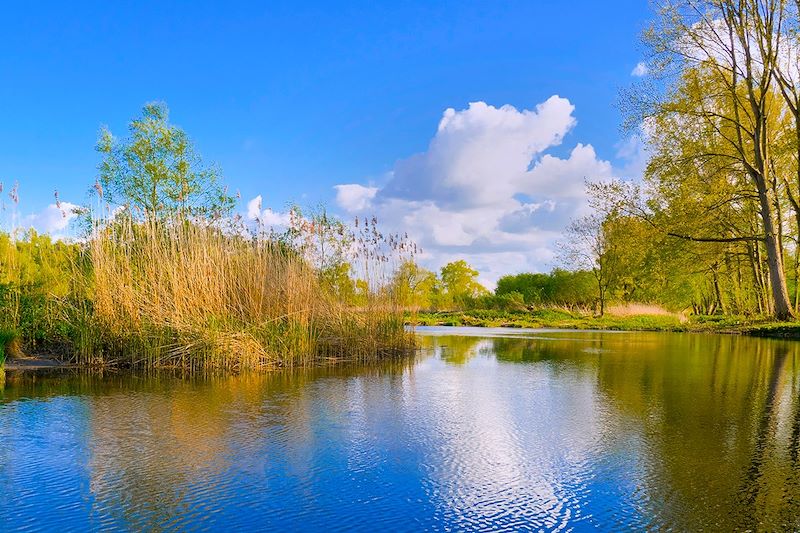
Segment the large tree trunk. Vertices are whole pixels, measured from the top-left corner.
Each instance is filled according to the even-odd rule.
[[[766,311],[765,302],[765,289],[761,272],[762,272],[762,268],[759,251],[760,244],[756,242],[751,243],[749,241],[746,245],[747,247],[748,257],[754,284],[756,289],[756,301],[758,313],[763,315]]]
[[[775,170],[771,158],[771,108],[767,102],[777,60],[777,37],[774,33],[776,6],[772,5],[763,12],[759,10],[759,5],[742,2],[725,1],[722,11],[728,15],[727,21],[731,43],[730,51],[733,69],[733,101],[737,124],[738,146],[743,156],[748,149],[748,142],[742,142],[746,135],[752,142],[752,158],[743,157],[743,161],[757,190],[762,223],[769,275],[768,280],[772,296],[773,315],[780,320],[787,320],[793,317],[783,264],[783,253],[780,236],[775,225],[776,218],[773,206],[778,204],[777,199],[770,198],[770,191],[777,193],[777,177],[769,172]],[[749,104],[749,113],[753,131],[743,126],[742,117],[737,92],[737,59],[738,49],[744,54],[741,63],[744,71],[742,79],[746,93],[745,101]],[[751,42],[753,21],[759,26],[759,41]],[[757,46],[755,57],[750,47]]]
[[[757,182],[763,227],[765,234],[764,242],[766,250],[774,315],[779,320],[788,320],[793,316],[783,263],[783,254],[773,221],[766,189],[763,185],[763,181]]]

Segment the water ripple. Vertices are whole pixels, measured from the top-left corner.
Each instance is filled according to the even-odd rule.
[[[386,367],[325,369],[274,375],[221,376],[189,380],[165,376],[9,375],[0,402],[0,531],[258,530],[541,531],[678,529],[683,530],[798,529],[800,512],[800,401],[800,355],[796,344],[709,336],[490,332],[491,336],[447,336],[438,331],[425,341],[428,357]]]

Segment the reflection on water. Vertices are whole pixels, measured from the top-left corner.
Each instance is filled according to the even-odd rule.
[[[185,378],[167,375],[18,374],[7,372],[0,396],[0,529],[172,529],[293,528],[441,530],[487,528],[524,529],[556,528],[793,529],[800,527],[800,343],[725,336],[446,329],[430,328],[418,359],[365,368],[338,368],[278,374]]]

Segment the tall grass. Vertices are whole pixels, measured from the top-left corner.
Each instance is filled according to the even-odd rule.
[[[262,229],[246,231],[244,225],[222,226],[214,221],[179,218],[138,220],[123,216],[93,223],[92,230],[83,242],[67,245],[32,235],[19,238],[7,235],[0,248],[0,330],[18,331],[28,352],[49,354],[77,364],[196,369],[261,369],[302,366],[345,360],[364,362],[401,355],[413,347],[413,339],[404,329],[403,314],[389,282],[393,265],[386,248],[398,248],[398,240],[380,235],[373,224],[354,231],[339,223],[309,219],[297,214],[290,229],[281,235]]]
[[[398,354],[411,347],[411,339],[404,329],[402,309],[394,303],[391,292],[374,290],[358,306],[343,300],[328,287],[306,254],[284,240],[232,233],[207,224],[150,220],[141,224],[128,221],[97,232],[88,244],[92,275],[90,315],[75,313],[83,335],[75,345],[79,363],[108,363],[143,366],[244,369],[299,366],[334,360],[367,361]]]
[[[15,331],[0,328],[0,370],[4,367],[5,362],[7,358],[13,355],[17,355],[18,347],[18,336]]]

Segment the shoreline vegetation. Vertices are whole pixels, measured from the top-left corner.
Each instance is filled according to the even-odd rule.
[[[707,3],[708,14],[666,5],[644,37],[652,58],[647,69],[652,80],[623,94],[626,125],[637,131],[648,158],[641,180],[609,179],[586,182],[587,214],[571,221],[554,253],[560,267],[548,273],[516,272],[501,277],[491,293],[479,281],[480,273],[464,260],[452,260],[437,271],[426,270],[414,260],[423,253],[405,234],[384,234],[373,217],[360,216],[347,223],[323,210],[276,212],[261,207],[259,197],[247,204],[247,219],[235,213],[240,194],[229,194],[218,166],[203,162],[185,131],[170,123],[165,103],[147,103],[122,139],[102,128],[95,148],[100,159],[86,206],[62,203],[56,190],[54,207],[64,215],[67,239],[55,239],[23,228],[18,182],[0,194],[0,360],[32,353],[83,366],[251,369],[281,368],[347,360],[372,361],[409,354],[415,343],[405,324],[626,330],[699,331],[800,338],[800,126],[800,71],[777,50],[800,50],[798,15],[790,4],[756,4]],[[526,255],[511,234],[547,213],[537,203],[507,216],[509,240],[451,249],[506,251],[509,265]],[[555,251],[543,245],[534,255],[548,258]],[[544,231],[539,221],[518,231]],[[764,21],[794,21],[787,26]]]
[[[169,122],[165,104],[146,104],[140,117],[130,123],[130,136],[122,140],[103,129],[96,147],[102,158],[89,206],[79,207],[61,204],[56,190],[54,203],[66,219],[77,217],[82,229],[71,239],[59,240],[17,227],[18,183],[7,194],[11,201],[8,231],[0,231],[0,352],[18,359],[30,354],[77,366],[240,370],[286,368],[342,361],[366,362],[402,356],[414,349],[414,337],[405,330],[402,307],[392,283],[392,273],[404,262],[412,261],[417,247],[405,236],[382,233],[375,218],[356,219],[350,226],[320,210],[305,212],[294,206],[278,231],[262,219],[267,211],[253,205],[258,214],[250,221],[232,212],[237,200],[220,184],[219,169],[202,163],[184,132]]]
[[[94,228],[88,241],[73,244],[53,243],[48,238],[32,234],[17,242],[0,236],[0,257],[15,281],[0,285],[4,323],[0,331],[0,351],[24,362],[24,352],[79,366],[245,370],[293,367],[345,360],[364,362],[402,355],[413,348],[413,337],[405,331],[402,311],[384,282],[383,248],[391,247],[368,220],[357,235],[333,229],[316,217],[312,223],[298,213],[292,235],[248,234],[177,218],[136,220],[124,217]],[[346,248],[364,260],[362,268],[369,271],[370,282],[348,285],[349,278],[334,275],[341,262],[336,258],[334,267],[319,266],[318,239],[346,242]],[[32,282],[24,283],[26,273],[36,274]]]
[[[0,370],[5,353],[6,369],[16,371],[67,368],[111,367],[198,370],[226,369],[231,370],[284,368],[342,362],[367,363],[414,352],[415,344],[411,335],[404,331],[404,326],[444,326],[455,327],[549,329],[589,331],[606,331],[700,333],[753,336],[771,338],[800,339],[800,323],[776,321],[768,317],[714,316],[684,315],[645,305],[611,306],[605,315],[598,316],[588,309],[544,308],[533,310],[504,310],[482,309],[442,311],[394,311],[379,318],[363,309],[358,311],[363,329],[356,329],[350,324],[350,333],[370,340],[359,348],[355,336],[332,345],[330,336],[297,352],[283,352],[280,357],[268,355],[262,347],[245,347],[238,358],[214,359],[221,355],[209,346],[195,347],[184,338],[181,353],[163,342],[165,337],[152,338],[133,328],[107,334],[107,338],[123,343],[121,348],[105,347],[105,352],[87,352],[95,357],[81,358],[69,340],[62,339],[61,351],[56,345],[44,345],[42,349],[23,354],[19,336],[0,330]],[[285,334],[278,328],[263,340],[281,341],[280,348],[289,346]],[[213,334],[222,337],[224,333],[202,330],[204,339]],[[230,345],[221,340],[216,349],[228,350]],[[141,354],[150,354],[151,360],[143,359]],[[149,339],[150,345],[142,345],[142,339]],[[172,331],[173,338],[179,338],[179,332]],[[174,361],[177,352],[180,361]]]
[[[589,311],[558,308],[545,308],[534,310],[503,311],[482,309],[459,311],[424,311],[405,314],[405,321],[407,326],[451,326],[493,328],[499,327],[510,328],[578,330],[593,331],[632,331],[673,332],[731,334],[775,338],[800,339],[800,323],[794,322],[776,321],[769,317],[760,317],[684,315],[669,312],[647,313],[614,312],[613,308],[601,317]]]

